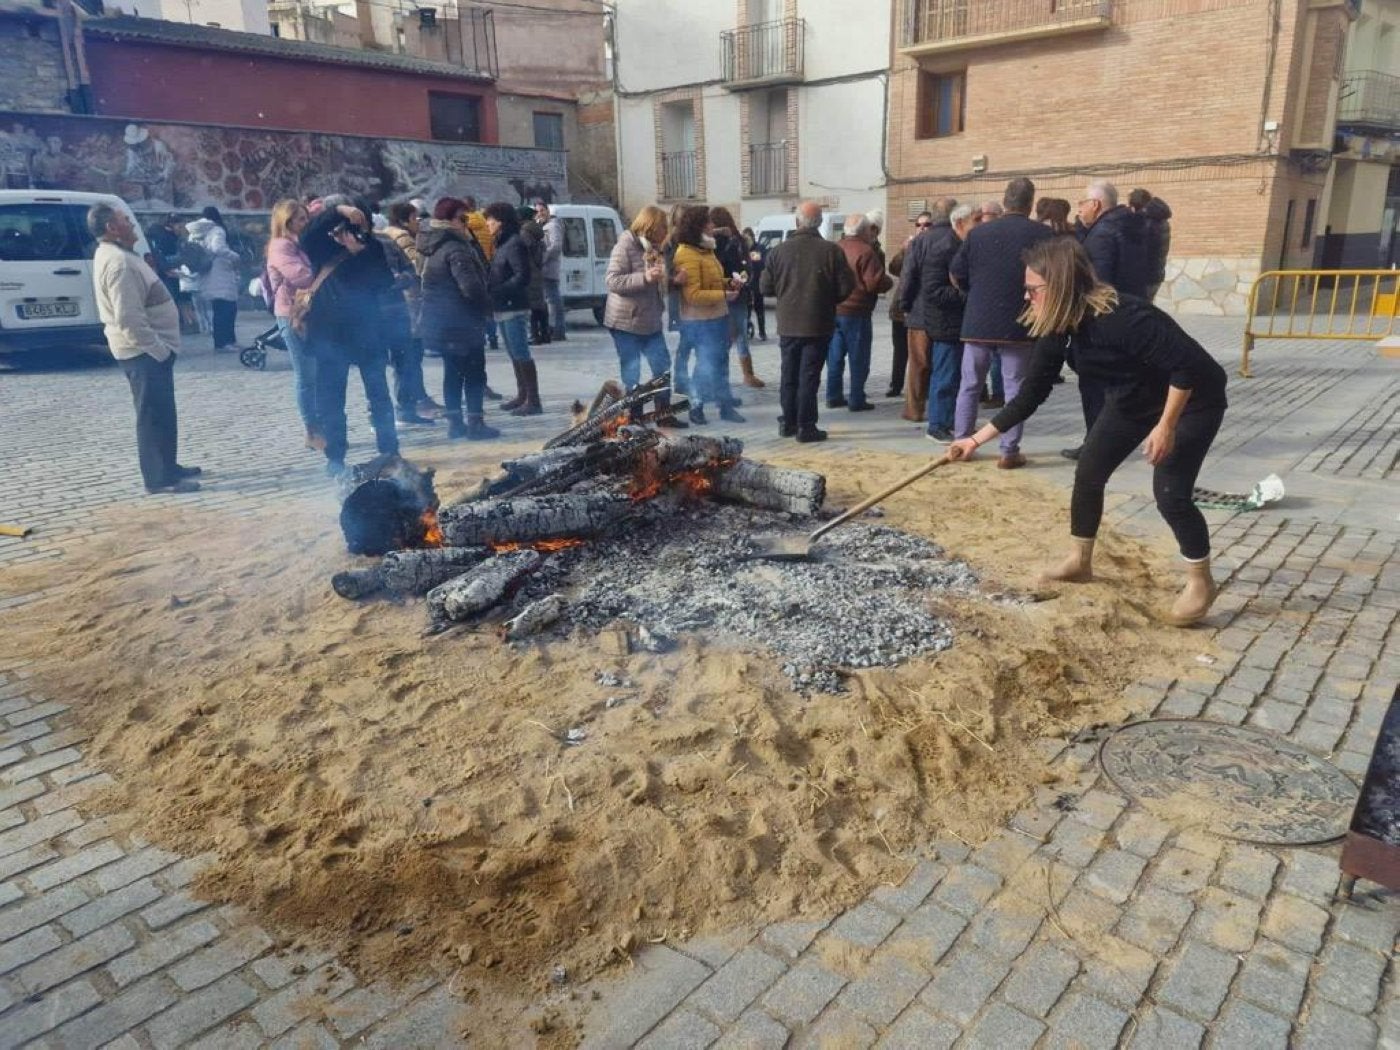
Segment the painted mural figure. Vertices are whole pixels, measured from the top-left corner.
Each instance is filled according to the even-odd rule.
[[[31,173],[33,186],[38,189],[66,189],[79,177],[76,162],[64,153],[63,139],[56,135],[50,135],[45,139],[43,149],[33,157],[31,164]]]
[[[145,128],[135,124],[128,124],[123,137],[126,148],[126,161],[123,178],[139,192],[129,194],[129,203],[135,207],[173,207],[173,178],[175,170],[175,159],[170,149]]]
[[[33,159],[42,147],[40,140],[31,128],[15,123],[9,132],[0,131],[0,181],[5,189],[32,189],[32,174],[31,170]]]

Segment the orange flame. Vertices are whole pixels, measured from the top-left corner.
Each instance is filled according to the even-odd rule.
[[[499,553],[530,549],[545,553],[549,553],[568,549],[584,545],[585,540],[575,538],[561,538],[557,539],[523,542],[494,542],[489,544],[490,548]]]
[[[430,508],[425,510],[420,519],[423,526],[423,537],[421,546],[427,548],[439,548],[445,546],[445,538],[439,525],[435,509]]]

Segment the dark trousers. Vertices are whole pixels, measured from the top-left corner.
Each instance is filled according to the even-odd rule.
[[[173,378],[175,354],[160,362],[146,353],[135,358],[119,361],[131,388],[136,417],[136,433],[139,462],[144,484],[148,488],[158,488],[174,483],[177,458],[177,415]]]
[[[750,298],[749,307],[750,312],[756,322],[757,338],[766,339],[766,306],[762,296],[755,291]]]
[[[219,349],[237,345],[235,326],[237,311],[237,303],[231,300],[213,299],[211,303],[212,319],[212,335],[214,348]]]
[[[390,348],[390,359],[394,374],[394,393],[396,406],[402,413],[414,413],[419,403],[427,398],[423,374],[423,344],[404,332],[395,338]]]
[[[781,371],[780,380],[780,400],[783,424],[789,427],[795,425],[800,433],[815,430],[818,419],[818,396],[823,368],[825,364],[830,337],[780,337]]]
[[[892,359],[891,377],[888,396],[900,396],[903,392],[908,362],[908,334],[905,322],[891,319]]]
[[[317,360],[317,409],[326,443],[325,456],[329,462],[343,463],[348,449],[347,426],[345,409],[349,371],[353,367],[358,369],[368,404],[378,453],[397,453],[399,449],[393,403],[386,376],[387,352],[360,348],[352,350],[337,346],[334,342],[312,335],[312,351]]]
[[[1092,429],[1104,406],[1105,398],[1105,389],[1102,383],[1095,379],[1080,375],[1078,379],[1079,391],[1086,432]]]
[[[460,417],[464,406],[467,415],[479,418],[483,416],[483,400],[486,381],[485,355],[484,346],[468,350],[443,350],[442,357],[444,370],[443,387],[443,402],[448,418]]]
[[[530,309],[530,340],[537,344],[550,343],[550,332],[548,312],[545,307]]]
[[[1212,406],[1191,406],[1182,415],[1177,426],[1173,451],[1163,463],[1154,468],[1153,490],[1159,512],[1174,533],[1182,556],[1195,561],[1210,555],[1210,541],[1205,519],[1191,497],[1205,457],[1224,417],[1225,404]],[[1141,445],[1160,418],[1157,413],[1128,416],[1113,402],[1106,402],[1088,433],[1078,459],[1071,503],[1071,536],[1088,539],[1096,536],[1102,515],[1106,482],[1116,469]]]

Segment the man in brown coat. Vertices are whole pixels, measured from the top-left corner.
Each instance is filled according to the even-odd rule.
[[[804,201],[796,211],[796,232],[771,251],[761,281],[762,294],[776,296],[776,317],[781,356],[780,398],[783,414],[779,424],[780,436],[796,438],[800,443],[825,441],[827,433],[817,428],[817,404],[821,373],[836,320],[836,307],[855,291],[856,279],[841,248],[821,237],[822,207],[814,201]]]
[[[856,212],[846,218],[843,229],[844,235],[839,245],[855,278],[856,289],[837,306],[835,326],[827,351],[827,407],[832,408],[848,407],[851,412],[869,411],[875,408],[865,394],[865,383],[870,371],[872,343],[872,316],[879,295],[889,290],[894,285],[873,245],[874,231],[865,215]],[[850,398],[843,395],[843,373],[848,357],[850,366]]]

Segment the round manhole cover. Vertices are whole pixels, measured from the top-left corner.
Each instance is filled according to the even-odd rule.
[[[1228,838],[1273,845],[1302,845],[1329,841],[1344,834],[1358,791],[1353,781],[1333,765],[1267,731],[1203,721],[1166,719],[1141,722],[1123,727],[1105,740],[1100,749],[1101,766],[1117,788],[1169,823],[1192,825]]]

